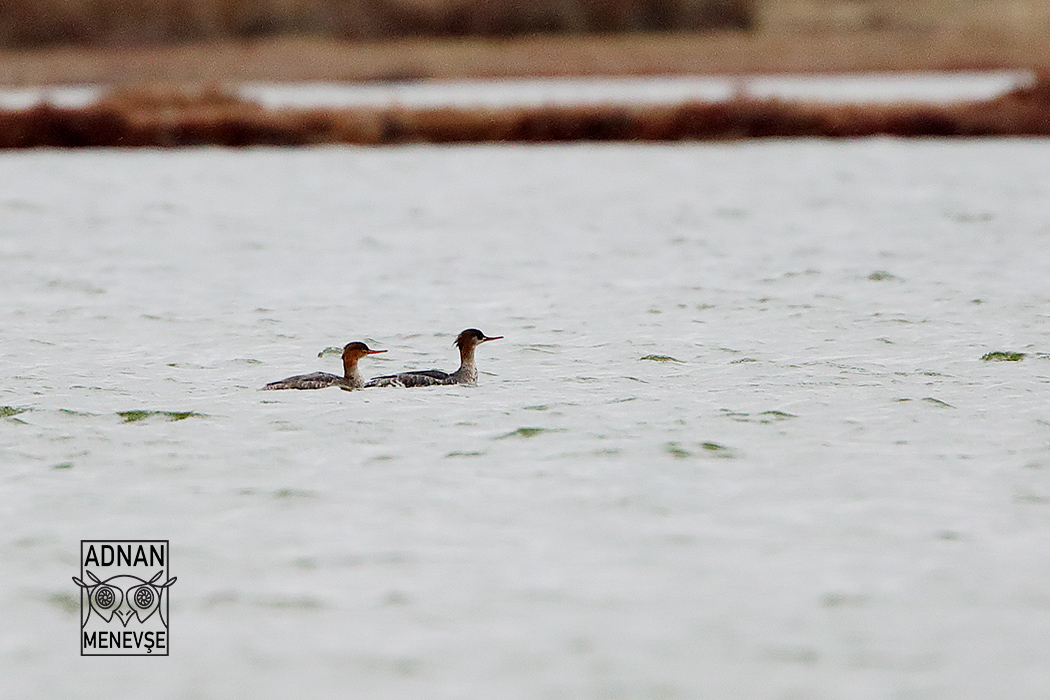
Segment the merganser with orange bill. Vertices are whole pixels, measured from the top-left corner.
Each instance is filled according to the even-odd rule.
[[[502,339],[502,336],[488,337],[478,329],[466,329],[460,333],[454,344],[459,348],[461,363],[459,369],[452,373],[436,370],[413,371],[373,378],[366,383],[365,387],[412,387],[455,384],[470,385],[476,384],[478,374],[474,357],[476,347],[485,342]]]
[[[294,376],[264,385],[263,390],[294,389],[304,390],[319,389],[335,386],[345,389],[351,389],[362,388],[365,384],[364,380],[359,371],[357,365],[359,359],[365,356],[387,352],[384,350],[371,350],[364,342],[351,342],[344,347],[342,354],[344,370],[344,377],[323,372],[316,372],[308,374]]]

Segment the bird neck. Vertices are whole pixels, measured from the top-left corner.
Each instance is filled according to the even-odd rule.
[[[344,372],[344,378],[349,385],[355,387],[363,385],[364,381],[357,367],[358,358],[350,357],[343,358]]]
[[[477,377],[477,371],[475,363],[475,351],[476,345],[466,344],[459,348],[460,351],[461,363],[459,368],[455,374],[468,382],[476,381]]]

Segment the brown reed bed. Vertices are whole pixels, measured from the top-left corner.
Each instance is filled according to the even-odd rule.
[[[129,48],[56,47],[45,50],[0,50],[0,84],[11,86],[217,83],[326,81],[333,82],[557,76],[722,75],[979,70],[1049,68],[1050,34],[1033,30],[1027,33],[963,32],[926,34],[895,31],[875,31],[852,34],[778,35],[737,31],[694,33],[638,33],[595,36],[538,36],[498,40],[476,39],[404,39],[385,41],[352,42],[286,36],[249,41],[229,41]]]
[[[194,89],[157,87],[113,90],[89,107],[61,108],[44,104],[28,109],[0,112],[0,148],[148,147],[349,144],[372,146],[417,143],[530,143],[592,141],[662,142],[787,137],[845,138],[878,135],[911,137],[1050,136],[1050,76],[991,99],[942,105],[906,104],[839,105],[739,97],[720,102],[692,102],[670,105],[587,105],[493,108],[473,107],[412,108],[268,109],[215,88]]]
[[[295,35],[357,40],[370,40],[409,37],[504,37],[543,33],[573,34],[644,31],[701,31],[719,28],[747,29],[752,26],[755,0],[492,0],[214,0],[4,0],[0,14],[0,45],[11,47],[68,45],[119,46],[225,40],[240,40],[282,35]]]

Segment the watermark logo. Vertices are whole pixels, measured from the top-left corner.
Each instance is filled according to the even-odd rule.
[[[170,577],[169,544],[167,540],[86,540],[81,542],[81,576],[72,579],[81,588],[81,656],[169,655],[169,591],[176,578]]]

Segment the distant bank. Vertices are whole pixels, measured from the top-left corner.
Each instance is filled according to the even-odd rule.
[[[151,83],[212,83],[330,81],[401,81],[405,80],[561,76],[704,75],[1030,69],[1050,69],[1050,32],[1033,31],[1001,32],[976,30],[943,32],[884,31],[779,35],[734,31],[687,34],[639,34],[573,37],[546,36],[516,39],[416,39],[356,43],[304,38],[287,38],[140,48],[63,48],[0,51],[0,86],[83,84],[116,85]]]

